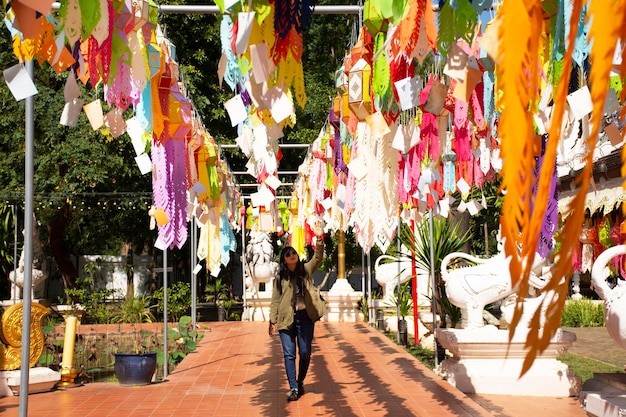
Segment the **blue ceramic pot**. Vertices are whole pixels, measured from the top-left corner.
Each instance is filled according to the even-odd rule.
[[[115,353],[115,372],[120,385],[145,385],[150,384],[155,373],[157,365],[156,352],[146,352],[144,353]]]

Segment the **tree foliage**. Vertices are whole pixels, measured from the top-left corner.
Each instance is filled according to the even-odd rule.
[[[34,96],[34,166],[33,193],[35,214],[41,225],[41,239],[45,251],[53,256],[67,286],[75,286],[77,274],[72,258],[86,254],[118,254],[122,243],[127,242],[142,248],[152,240],[147,212],[150,200],[151,178],[141,175],[134,161],[134,151],[127,134],[114,138],[105,127],[94,132],[83,112],[75,127],[62,126],[59,121],[64,105],[63,90],[68,72],[58,74],[47,65],[40,66],[34,63],[34,80],[39,93]],[[25,139],[25,111],[24,100],[17,103],[4,82],[0,86],[0,98],[4,110],[0,116],[0,183],[0,195],[4,201],[20,206],[24,205]],[[0,37],[0,62],[5,69],[16,64],[8,33]],[[83,87],[81,97],[86,104],[102,95],[102,85]],[[23,238],[20,232],[18,240]]]
[[[34,97],[35,111],[34,191],[36,219],[42,224],[41,236],[45,251],[54,257],[67,286],[74,287],[78,275],[72,259],[83,254],[119,254],[122,244],[130,244],[135,254],[151,247],[156,232],[149,230],[148,204],[151,200],[151,178],[140,174],[134,161],[134,151],[127,134],[114,138],[107,129],[92,130],[85,114],[81,114],[77,126],[67,127],[59,123],[64,104],[63,90],[68,72],[57,73],[47,65],[34,64],[34,80],[39,93]],[[227,85],[219,85],[217,67],[221,54],[220,26],[221,16],[206,14],[160,14],[159,21],[176,50],[174,58],[179,64],[181,79],[199,117],[218,143],[233,143],[238,133],[231,125],[223,105],[234,94]],[[297,106],[297,124],[286,130],[282,141],[289,143],[311,143],[317,136],[327,117],[334,91],[334,74],[348,49],[356,16],[315,14],[310,32],[304,34],[303,62],[308,100],[304,110]],[[4,110],[0,116],[0,195],[7,202],[24,205],[25,130],[24,101],[17,102],[3,82],[0,86],[0,98]],[[9,32],[0,37],[0,62],[5,69],[16,64]],[[297,170],[307,150],[290,149],[285,151],[280,170]],[[245,171],[246,156],[237,150],[225,150],[225,156],[233,171]],[[102,96],[103,86],[81,86],[81,97],[86,104]],[[349,4],[349,0],[339,1],[321,0],[317,4]],[[175,0],[167,4],[193,4],[195,1]],[[255,182],[255,178],[237,178],[241,182]],[[286,183],[294,179],[284,177]],[[130,117],[132,109],[123,118]]]

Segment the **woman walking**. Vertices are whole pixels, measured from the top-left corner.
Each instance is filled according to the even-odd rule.
[[[280,265],[279,273],[274,282],[270,312],[269,335],[273,336],[278,330],[282,346],[286,373],[290,389],[288,401],[297,401],[304,393],[304,381],[307,374],[311,356],[311,347],[314,334],[314,323],[325,313],[325,306],[324,301],[320,299],[318,291],[313,282],[313,275],[323,260],[324,245],[322,224],[318,222],[315,226],[314,231],[317,238],[315,246],[315,254],[309,262],[304,263],[299,257],[295,249],[290,246],[285,246],[281,252],[279,261]],[[296,343],[299,355],[298,371],[296,375]]]

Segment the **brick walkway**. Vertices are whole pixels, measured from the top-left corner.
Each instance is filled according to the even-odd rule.
[[[569,417],[586,416],[576,398],[560,398],[466,395],[454,388],[376,330],[361,323],[318,323],[310,372],[305,385],[306,393],[298,402],[286,402],[288,387],[284,373],[279,338],[267,336],[267,324],[256,322],[212,322],[197,350],[188,356],[165,381],[141,387],[122,387],[115,383],[93,383],[60,391],[29,395],[28,416],[136,417],[279,416],[364,416],[368,417],[389,416],[476,416],[519,417],[534,416]],[[0,398],[0,416],[5,417],[18,416],[19,397]]]

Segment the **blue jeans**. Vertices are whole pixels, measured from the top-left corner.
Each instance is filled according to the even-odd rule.
[[[298,383],[302,384],[306,376],[310,362],[312,341],[314,334],[314,322],[308,317],[306,310],[296,311],[294,318],[294,322],[290,330],[280,330],[279,334],[283,350],[284,360],[286,373],[291,391],[298,388]],[[296,355],[296,340],[298,345],[299,363],[298,375],[296,379],[296,367],[295,363]]]

